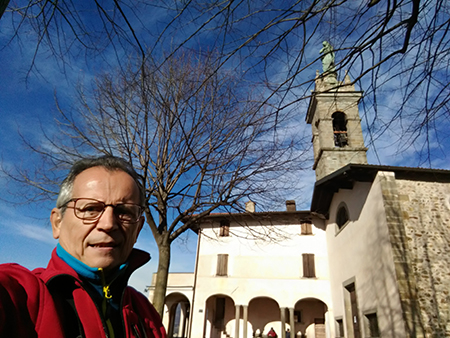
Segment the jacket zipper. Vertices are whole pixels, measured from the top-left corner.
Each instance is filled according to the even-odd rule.
[[[136,324],[133,324],[132,327],[135,338],[141,338],[138,330]]]
[[[90,295],[91,300],[96,308],[98,313],[103,313],[103,316],[99,316],[103,326],[103,330],[107,338],[114,338],[114,331],[111,324],[110,320],[105,319],[106,309],[106,305],[112,297],[110,293],[110,286],[112,282],[107,286],[106,282],[103,271],[102,271],[101,275],[102,281],[103,298],[102,305],[102,312],[101,310],[82,281],[71,275],[67,274],[62,274],[52,277],[46,282],[49,283],[54,279],[60,276],[67,276],[79,283],[83,290]],[[119,308],[120,316],[122,322],[122,326],[125,334],[126,334],[126,329],[123,314],[121,309],[123,309],[123,302],[124,290],[121,296]],[[136,338],[141,338],[138,330],[136,324],[132,324],[132,330]],[[78,321],[81,325],[81,321],[78,314],[78,312],[75,308],[75,313]],[[81,333],[82,337],[85,337],[83,330],[79,333]],[[107,321],[108,321],[111,326],[111,328],[108,327]],[[148,337],[147,336],[144,329],[144,337]],[[112,332],[112,335],[109,333]]]
[[[106,323],[106,327],[109,334],[108,336],[111,338],[115,338],[114,329],[112,325],[111,321],[108,315],[107,314],[108,307],[111,306],[110,303],[112,296],[110,293],[110,286],[113,281],[111,281],[111,283],[107,284],[106,281],[103,268],[99,268],[98,270],[100,271],[102,286],[103,295],[102,300],[102,309],[103,317]]]
[[[96,302],[94,300],[87,288],[85,287],[83,282],[77,278],[69,274],[59,274],[49,279],[46,283],[47,284],[51,282],[54,279],[61,276],[67,276],[74,280],[76,282],[80,284],[80,286],[89,296],[96,309],[102,323],[104,333],[105,333],[106,338],[113,338],[109,336],[109,331],[107,327],[107,325],[104,318],[100,314],[102,313]],[[77,317],[79,323],[81,324],[81,321],[79,317],[77,309],[75,307],[75,313]],[[80,334],[84,337],[85,337],[84,330],[84,328]],[[109,291],[109,286],[108,289]]]

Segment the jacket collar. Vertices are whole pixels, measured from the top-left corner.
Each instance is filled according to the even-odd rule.
[[[42,269],[42,268],[34,270],[35,274],[39,275],[42,280],[46,283],[51,279],[59,275],[68,275],[73,277],[79,279],[78,273],[58,256],[55,248],[52,253],[52,256],[46,269]],[[150,260],[150,256],[148,253],[138,249],[133,249],[128,259],[128,266],[124,273],[124,277],[127,282],[133,272],[145,264]]]

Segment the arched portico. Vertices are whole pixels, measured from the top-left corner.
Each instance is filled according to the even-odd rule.
[[[248,309],[248,318],[249,328],[252,330],[242,337],[246,338],[257,335],[257,332],[261,334],[261,336],[265,336],[272,326],[277,333],[281,333],[280,310],[279,304],[273,299],[268,297],[258,297],[253,299],[249,302]]]
[[[165,301],[165,305],[168,310],[168,321],[164,320],[167,331],[168,337],[171,338],[176,337],[181,338],[188,337],[188,332],[189,324],[190,302],[186,296],[180,293],[172,293],[167,295]]]
[[[234,336],[235,324],[235,305],[233,299],[226,295],[221,294],[217,294],[209,297],[206,301],[205,309],[204,336],[206,338],[219,338],[227,335],[230,336]]]
[[[326,314],[328,311],[328,306],[322,301],[316,298],[305,298],[296,302],[295,306],[293,310],[294,330],[290,330],[295,333],[295,336],[300,337],[297,333],[301,333],[301,337],[315,338],[325,337],[325,322]]]

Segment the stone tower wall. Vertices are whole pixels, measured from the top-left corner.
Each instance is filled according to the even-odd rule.
[[[327,151],[326,149],[322,152],[321,157],[321,161],[319,161],[317,167],[315,168],[316,176],[317,180],[341,168],[350,163],[368,163],[363,161],[367,158],[361,154],[361,152],[358,153],[344,148],[338,148]]]
[[[307,116],[307,122],[312,125],[312,140],[314,151],[314,164],[313,168],[316,172],[317,181],[331,173],[350,163],[365,164],[367,163],[366,151],[362,131],[358,105],[362,93],[355,90],[354,86],[346,83],[351,81],[348,79],[342,83],[329,84],[320,77],[316,81],[316,90],[313,94]],[[336,146],[334,141],[333,120],[332,115],[336,112],[340,112],[344,113],[346,117],[347,139],[347,145],[340,147]]]

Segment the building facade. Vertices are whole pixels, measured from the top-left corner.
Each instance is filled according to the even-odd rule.
[[[318,75],[305,121],[312,126],[316,181],[310,211],[297,211],[293,201],[287,201],[285,212],[256,212],[252,203],[244,214],[211,214],[197,226],[198,242],[196,266],[194,274],[170,274],[164,321],[170,337],[213,338],[244,338],[265,336],[272,327],[281,338],[285,338],[288,329],[291,337],[326,338],[343,337],[352,338],[375,337],[397,338],[450,337],[450,171],[426,169],[368,165],[358,109],[361,92],[356,91],[347,75],[342,83]]]
[[[441,170],[350,164],[317,183],[312,202],[312,209],[327,216],[326,226],[332,300],[337,327],[337,337],[450,337],[450,309],[449,305],[450,275],[450,172]]]
[[[170,288],[167,293],[165,324],[171,334],[178,336],[217,338],[222,337],[245,337],[266,336],[272,327],[280,338],[285,336],[287,330],[300,337],[305,336],[329,337],[334,334],[334,322],[332,314],[326,235],[321,218],[312,217],[310,211],[296,211],[294,201],[288,201],[286,212],[256,212],[250,211],[240,214],[214,214],[204,219],[197,226],[198,242],[198,256],[194,275],[183,274],[186,282],[169,281]],[[189,303],[190,318],[180,316],[187,321],[175,319],[175,310],[178,305],[173,299]],[[192,278],[192,296],[182,291],[181,285],[190,283],[186,278]],[[179,327],[188,327],[183,332]],[[184,297],[174,297],[183,293]],[[179,274],[170,274],[175,278]]]

